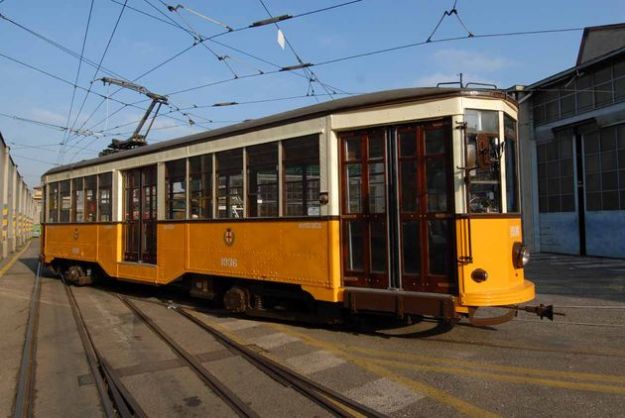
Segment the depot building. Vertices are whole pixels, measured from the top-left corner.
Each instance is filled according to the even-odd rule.
[[[625,24],[585,28],[575,66],[528,86],[518,86],[514,88],[521,106],[519,125],[521,144],[521,166],[525,243],[534,251],[569,254],[625,258]]]

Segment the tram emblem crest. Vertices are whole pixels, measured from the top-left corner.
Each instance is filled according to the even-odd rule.
[[[232,229],[231,228],[227,228],[224,233],[224,236],[223,236],[225,244],[229,246],[232,246],[234,242],[235,238],[235,235]]]
[[[79,229],[77,228],[75,228],[72,235],[74,240],[78,240],[79,238]]]

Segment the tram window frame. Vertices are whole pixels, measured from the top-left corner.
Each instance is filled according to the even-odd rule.
[[[519,169],[519,146],[517,121],[508,114],[504,113],[504,158],[506,178],[506,213],[520,213],[520,195],[519,180],[520,176]]]
[[[71,205],[71,185],[70,180],[63,180],[60,183],[59,191],[60,189],[59,198],[59,223],[70,223]]]
[[[225,219],[234,218],[243,218],[246,212],[245,207],[243,162],[243,147],[236,149],[223,151],[216,154],[217,159],[216,170],[217,202],[217,218]]]
[[[71,223],[84,223],[84,208],[85,204],[84,197],[84,179],[81,177],[72,179],[71,206]]]
[[[94,175],[84,177],[84,203],[85,207],[84,214],[84,222],[90,223],[97,221],[97,177],[98,176]]]
[[[465,172],[467,203],[467,213],[494,214],[503,213],[502,197],[501,146],[499,112],[495,110],[473,109],[465,109],[465,121],[467,122],[465,132]]]
[[[52,182],[47,186],[49,187],[48,196],[48,223],[59,223],[59,214],[60,186],[59,182]]]
[[[113,175],[112,171],[107,173],[102,173],[98,175],[97,208],[97,218],[99,222],[112,222],[112,189]]]
[[[248,196],[247,212],[247,216],[256,218],[271,217],[278,217],[280,204],[279,187],[279,142],[270,143],[247,147],[247,168],[246,172],[247,178],[247,192]],[[263,180],[261,176],[267,177]]]
[[[170,220],[183,220],[187,218],[187,161],[185,157],[182,159],[174,160],[165,162],[165,219]]]
[[[282,159],[283,174],[281,179],[283,186],[283,213],[285,217],[304,217],[320,215],[321,205],[319,200],[321,179],[320,162],[320,135],[310,135],[303,137],[290,139],[282,141],[283,154]],[[288,177],[298,177],[293,180]]]
[[[213,186],[214,182],[213,175],[213,154],[206,154],[189,158],[189,212],[191,219],[209,219],[213,218]]]

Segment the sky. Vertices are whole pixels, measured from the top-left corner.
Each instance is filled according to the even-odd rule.
[[[438,83],[457,81],[462,72],[464,81],[494,84],[500,88],[535,82],[574,65],[583,27],[625,22],[625,5],[622,0],[583,1],[579,0],[529,0],[512,2],[497,0],[317,0],[313,1],[291,0],[0,0],[0,130],[22,175],[29,186],[38,186],[42,173],[58,165],[93,158],[115,138],[128,139],[150,101],[139,92],[103,84],[99,79],[109,77],[134,81],[152,92],[168,96],[169,106],[163,106],[148,137],[149,144],[350,95],[397,88],[434,86]],[[278,23],[249,28],[254,22],[281,15],[294,16]],[[278,71],[300,63],[313,64],[306,69]],[[512,33],[561,30],[567,31],[508,35]],[[280,45],[279,30],[287,41]],[[236,101],[237,105],[213,106]]]

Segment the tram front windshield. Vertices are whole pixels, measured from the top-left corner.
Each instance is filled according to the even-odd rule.
[[[466,167],[468,203],[468,213],[492,213],[519,212],[518,191],[516,121],[507,115],[504,115],[504,140],[501,139],[499,119],[499,112],[495,111],[467,109],[465,113],[466,129]]]

